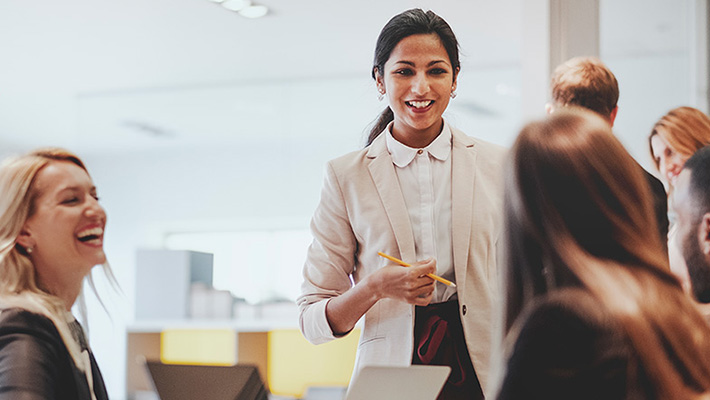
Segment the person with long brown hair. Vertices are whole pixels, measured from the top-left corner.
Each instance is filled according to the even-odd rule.
[[[710,330],[669,270],[659,237],[647,234],[654,215],[649,189],[641,171],[613,134],[607,122],[595,114],[579,109],[563,109],[542,121],[530,123],[523,128],[512,149],[505,175],[505,259],[503,269],[505,283],[504,342],[504,364],[497,399],[539,398],[550,399],[693,399],[710,394]]]
[[[0,169],[0,292],[0,399],[104,400],[108,397],[102,376],[80,325],[70,311],[81,293],[84,280],[95,265],[103,265],[110,281],[115,282],[106,261],[102,243],[107,214],[99,203],[96,189],[83,162],[75,155],[63,149],[47,148],[7,160]]]

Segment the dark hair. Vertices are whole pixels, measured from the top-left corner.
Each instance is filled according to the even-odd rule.
[[[701,215],[710,212],[710,146],[705,146],[693,154],[685,163],[683,168],[690,171],[689,187],[695,204],[697,204],[696,213]]]
[[[698,227],[701,223],[703,216],[710,212],[710,145],[699,150],[687,160],[683,168],[690,172],[688,187],[690,213],[692,232],[697,232]],[[683,253],[686,262],[691,283],[692,292],[697,300],[704,304],[710,302],[710,266],[704,258],[697,237],[691,235],[685,238]]]
[[[671,275],[659,236],[646,234],[656,228],[647,226],[655,221],[650,192],[641,170],[612,133],[608,123],[591,111],[570,107],[557,111],[545,120],[528,124],[522,130],[511,151],[505,177],[505,254],[504,273],[506,292],[505,333],[515,334],[523,309],[537,299],[565,288],[576,287],[588,292],[620,327],[638,356],[640,369],[647,373],[653,385],[654,398],[692,398],[689,393],[710,389],[710,360],[706,355],[710,348],[706,322],[682,291],[679,282]]]
[[[385,65],[394,49],[400,41],[407,37],[418,34],[429,34],[434,33],[438,35],[449,57],[455,76],[460,67],[458,47],[458,42],[451,28],[445,20],[432,11],[427,11],[418,8],[405,11],[391,18],[381,31],[377,40],[372,71],[372,77],[376,79],[376,75],[383,73]],[[388,106],[380,115],[370,131],[367,141],[368,146],[383,131],[389,122],[393,120],[394,114]]]

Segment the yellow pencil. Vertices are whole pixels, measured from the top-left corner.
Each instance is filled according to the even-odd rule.
[[[391,256],[381,252],[378,252],[377,254],[398,264],[405,267],[410,267],[411,265],[403,261]],[[436,275],[429,273],[427,276],[448,286],[456,287],[456,284],[446,279],[440,277]]]

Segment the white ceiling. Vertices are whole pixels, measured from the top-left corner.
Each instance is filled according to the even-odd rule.
[[[369,76],[375,40],[381,28],[392,15],[415,6],[432,9],[449,21],[461,42],[463,75],[469,70],[496,71],[513,70],[519,66],[523,0],[438,0],[432,1],[378,0],[345,1],[335,0],[260,0],[273,10],[265,19],[248,20],[207,0],[33,0],[1,0],[0,13],[0,146],[24,148],[42,145],[59,145],[85,151],[156,146],[168,144],[224,143],[288,135],[320,137],[332,134],[333,128],[348,129],[358,135],[381,107]],[[613,7],[626,7],[631,15],[642,7],[644,16],[625,19],[616,32],[608,29],[605,33],[619,39],[617,48],[607,50],[613,56],[659,48],[658,43],[684,33],[667,19],[682,14],[685,2],[665,1],[616,0]],[[622,38],[624,30],[647,31],[653,46]],[[460,89],[459,104],[480,114],[473,89],[469,97]],[[498,92],[510,96],[516,92],[497,85]],[[663,51],[679,51],[677,45]]]

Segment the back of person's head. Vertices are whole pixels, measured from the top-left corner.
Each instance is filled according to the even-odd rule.
[[[693,205],[693,212],[697,217],[710,212],[710,146],[705,146],[693,154],[685,163],[684,168],[690,171],[689,187],[691,196],[694,200]]]
[[[509,332],[526,305],[536,298],[566,287],[580,287],[587,290],[624,330],[638,354],[642,368],[656,387],[652,389],[659,396],[708,390],[710,386],[710,336],[704,320],[692,306],[669,271],[659,237],[647,233],[655,230],[650,192],[641,170],[612,133],[609,124],[597,115],[585,110],[572,107],[557,111],[545,120],[531,123],[523,128],[512,149],[506,171],[505,204],[506,258],[504,268],[506,291],[505,331]]]
[[[557,108],[571,105],[582,107],[597,113],[609,122],[612,117],[612,112],[616,109],[619,96],[618,83],[613,73],[599,59],[592,57],[577,57],[569,60],[557,67],[553,73],[551,81],[552,101]]]
[[[382,29],[377,39],[373,64],[371,74],[374,79],[385,71],[385,65],[396,46],[404,39],[410,36],[420,34],[436,34],[439,38],[450,59],[450,63],[455,72],[454,80],[460,68],[458,41],[453,31],[447,22],[431,10],[425,12],[421,9],[415,8],[403,12],[392,17]],[[380,134],[394,117],[391,110],[388,106],[382,113],[371,129],[367,141],[368,146]]]
[[[683,168],[688,172],[687,180],[680,179],[679,185],[674,194],[677,200],[673,205],[677,213],[678,237],[684,259],[688,268],[693,296],[702,303],[710,303],[710,240],[710,145],[699,150],[687,160]]]
[[[54,161],[69,161],[86,170],[82,161],[75,155],[65,150],[56,148],[47,148],[38,150],[23,156],[7,160],[0,169],[0,219],[0,294],[19,293],[26,291],[43,294],[37,285],[34,268],[25,249],[16,241],[27,219],[33,215],[35,202],[40,193],[33,184],[37,175],[45,166]]]
[[[672,149],[675,152],[687,159],[691,156],[699,149],[710,144],[710,117],[698,109],[690,107],[678,107],[670,111],[660,119],[654,126],[649,137],[649,148],[652,154],[651,138],[658,134]],[[659,160],[654,156],[654,162],[657,168],[659,168]]]
[[[569,278],[566,262],[579,251],[597,259],[621,261],[650,265],[660,265],[663,259],[657,251],[644,252],[645,247],[662,247],[659,239],[642,234],[654,230],[653,219],[646,218],[653,213],[647,186],[640,170],[618,140],[614,137],[608,124],[600,117],[583,109],[572,107],[557,111],[545,120],[530,123],[523,128],[512,149],[507,173],[505,206],[509,251],[509,272],[524,285],[532,285],[530,293],[541,294],[550,290],[544,276],[553,272],[558,285],[564,285]],[[519,299],[515,309],[522,307],[523,299]],[[553,265],[559,269],[554,271],[548,270]],[[553,262],[545,265],[543,258]],[[515,312],[507,322],[513,322]]]

